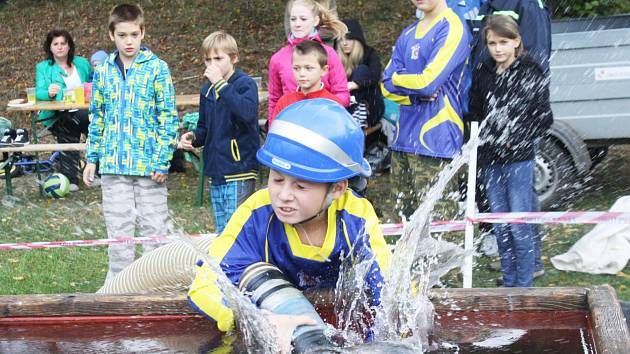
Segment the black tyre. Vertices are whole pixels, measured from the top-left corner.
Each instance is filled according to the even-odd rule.
[[[541,141],[535,160],[535,189],[539,196],[541,206],[541,210],[548,210],[558,208],[568,202],[572,195],[577,179],[577,173],[570,154],[553,138],[549,138]]]

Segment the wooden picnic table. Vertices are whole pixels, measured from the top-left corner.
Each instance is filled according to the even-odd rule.
[[[37,101],[35,104],[16,107],[11,107],[7,106],[6,110],[10,112],[26,112],[32,114],[32,129],[33,143],[23,146],[0,147],[0,153],[3,157],[2,160],[8,162],[4,164],[5,176],[5,187],[7,195],[11,195],[12,191],[10,171],[11,167],[11,161],[6,161],[15,157],[14,156],[8,156],[16,153],[29,152],[35,153],[36,159],[39,159],[38,152],[67,151],[84,151],[86,143],[70,144],[38,144],[38,139],[36,131],[36,125],[39,121],[37,117],[39,111],[44,110],[51,110],[56,111],[61,110],[84,109],[89,109],[90,104],[85,102],[75,103],[67,103],[64,101]],[[188,94],[184,95],[176,95],[175,100],[178,108],[199,106],[199,94]],[[265,102],[268,98],[268,91],[259,91],[259,102]],[[262,126],[266,123],[266,119],[259,119],[259,125]],[[36,171],[39,180],[40,178],[38,166],[36,164]],[[200,182],[203,183],[203,174]],[[202,199],[201,195],[198,199]]]
[[[34,112],[42,110],[51,110],[55,111],[60,110],[83,109],[89,109],[90,103],[67,103],[63,101],[38,101],[33,105],[15,107],[11,107],[7,106],[6,111],[29,112]],[[184,95],[176,95],[175,100],[178,108],[187,107],[194,107],[199,106],[199,94],[186,94]],[[259,91],[259,101],[264,103],[268,98],[268,91]]]

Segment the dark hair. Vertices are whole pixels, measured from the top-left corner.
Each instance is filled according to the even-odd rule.
[[[71,67],[74,57],[75,49],[75,45],[72,37],[68,31],[64,30],[51,30],[47,35],[43,47],[49,61],[52,66],[55,62],[53,54],[50,48],[52,43],[56,37],[64,37],[69,47],[68,55],[67,60],[67,65]]]
[[[112,8],[109,16],[108,25],[109,32],[112,33],[115,31],[115,26],[120,23],[125,22],[135,22],[139,25],[142,30],[144,29],[144,14],[142,9],[139,5],[121,4]]]
[[[319,42],[311,40],[305,40],[298,44],[293,48],[293,54],[303,55],[307,55],[313,53],[316,55],[317,60],[319,64],[322,68],[327,65],[328,59],[328,55],[325,49]]]
[[[493,15],[488,17],[485,24],[483,31],[483,41],[487,46],[487,36],[489,31],[493,32],[498,36],[514,40],[521,38],[519,31],[519,26],[515,20],[512,17],[504,15]],[[523,52],[523,44],[521,39],[521,44],[516,49],[515,54],[518,58]]]

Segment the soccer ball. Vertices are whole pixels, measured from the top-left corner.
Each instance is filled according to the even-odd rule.
[[[69,191],[69,181],[67,177],[60,173],[54,173],[47,177],[43,184],[43,188],[46,195],[52,198],[57,199],[63,198]]]

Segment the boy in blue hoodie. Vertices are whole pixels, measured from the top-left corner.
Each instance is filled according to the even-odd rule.
[[[239,205],[254,192],[258,173],[258,165],[255,155],[259,145],[258,106],[259,102],[257,85],[248,75],[234,67],[238,60],[238,49],[235,39],[224,31],[217,31],[205,38],[202,45],[202,51],[206,68],[204,75],[208,80],[201,88],[198,126],[195,130],[182,135],[179,144],[180,149],[191,150],[195,147],[204,146],[204,174],[211,178],[210,194],[217,232],[221,233],[228,221]]]
[[[90,109],[93,117],[89,126],[86,150],[87,163],[83,175],[84,183],[89,187],[93,184],[97,162],[101,176],[104,215],[109,238],[134,237],[136,221],[139,223],[141,236],[166,235],[168,215],[166,180],[170,162],[177,143],[178,120],[172,79],[167,65],[148,49],[140,46],[144,35],[143,9],[135,5],[122,4],[113,8],[109,17],[109,36],[118,49],[103,63],[96,68],[93,79],[92,99]],[[133,261],[135,257],[135,245],[131,244],[110,245],[108,252],[110,262],[106,282]],[[145,253],[155,248],[155,244],[144,244]]]

